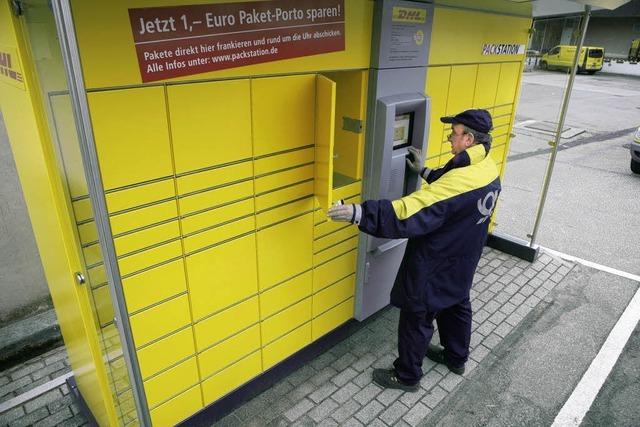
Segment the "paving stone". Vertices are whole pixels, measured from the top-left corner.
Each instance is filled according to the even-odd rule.
[[[48,409],[49,409],[50,413],[54,413],[64,407],[68,407],[74,400],[73,396],[69,394],[65,395],[63,395],[63,397],[52,402],[47,405]]]
[[[376,418],[385,408],[381,403],[376,400],[373,400],[367,404],[361,409],[356,413],[355,417],[364,424],[366,425],[370,424],[372,420]]]
[[[478,295],[477,299],[485,303],[489,302],[493,298],[494,294],[488,289],[484,291],[479,295]]]
[[[513,283],[510,283],[505,287],[504,292],[510,296],[515,294],[520,288],[517,284]]]
[[[489,335],[482,341],[482,344],[486,347],[490,349],[492,349],[499,344],[502,340],[502,338],[498,335],[495,333],[493,333]]]
[[[439,386],[435,386],[426,396],[424,396],[421,402],[430,408],[433,409],[447,396],[448,392]]]
[[[530,295],[524,303],[524,304],[532,308],[536,307],[541,300],[540,299],[540,298],[534,295]]]
[[[331,399],[327,399],[318,405],[308,413],[308,416],[317,423],[330,415],[340,405]]]
[[[259,417],[260,413],[266,409],[269,403],[266,399],[262,399],[261,396],[258,396],[236,409],[233,413],[235,416],[244,421],[247,421],[254,418]]]
[[[526,297],[530,296],[535,290],[535,288],[529,284],[527,284],[520,289],[520,293]]]
[[[488,302],[487,303],[483,308],[485,310],[490,313],[493,313],[498,310],[501,306],[502,305],[497,302],[492,300]]]
[[[372,382],[372,370],[368,370],[360,374],[351,381],[360,388],[364,388],[364,387]]]
[[[283,396],[292,391],[294,387],[290,382],[285,379],[279,382],[273,386],[271,390],[273,390],[275,396]]]
[[[471,359],[470,359],[466,362],[465,367],[465,375],[467,375],[469,374],[480,365],[475,361]]]
[[[79,415],[75,415],[71,418],[67,419],[60,423],[57,427],[78,427],[88,425],[87,421],[83,416]],[[232,425],[236,426],[239,424],[234,424]]]
[[[337,371],[341,371],[347,368],[348,367],[352,366],[357,359],[356,356],[350,353],[346,353],[333,363],[332,362],[332,367]]]
[[[45,354],[45,359],[44,361],[45,365],[49,365],[55,362],[59,361],[63,361],[67,360],[67,354],[66,350],[64,346],[63,346],[49,353]]]
[[[507,336],[511,331],[514,327],[507,323],[503,323],[495,329],[495,333],[503,338]]]
[[[481,362],[486,356],[491,351],[482,345],[480,345],[471,352],[470,357],[476,361]]]
[[[409,407],[408,407],[399,400],[397,400],[389,407],[380,414],[378,418],[388,425],[392,425],[396,422],[409,411]],[[403,393],[407,395],[418,393]]]
[[[407,422],[410,426],[416,426],[428,416],[431,411],[432,410],[422,403],[418,403],[413,406],[403,418],[403,420]]]
[[[515,293],[511,298],[510,302],[517,306],[519,306],[525,301],[526,297],[519,293]]]
[[[354,418],[351,418],[344,423],[344,427],[360,427],[364,425],[361,422]]]
[[[368,368],[376,359],[372,354],[367,354],[356,361],[350,366],[357,371],[361,372]]]
[[[337,391],[332,395],[332,399],[341,404],[348,400],[359,391],[360,391],[360,387],[359,387],[352,382],[349,382]]]
[[[450,372],[439,382],[438,386],[439,386],[450,392],[460,383],[463,381],[463,377]]]
[[[18,406],[0,414],[0,425],[4,426],[9,425],[9,423],[25,415],[25,412],[22,406]]]
[[[528,282],[529,278],[526,276],[523,274],[516,276],[513,282],[515,284],[519,286],[523,286],[524,285]]]
[[[529,279],[530,279],[536,276],[538,273],[537,271],[531,268],[527,268],[523,273],[523,276]]]
[[[283,414],[285,418],[292,422],[296,420],[304,415],[314,407],[313,401],[305,398],[296,404],[290,409]]]
[[[341,387],[357,376],[360,373],[350,367],[340,372],[335,376],[330,380],[339,387]]]
[[[287,377],[287,379],[292,385],[297,386],[305,381],[317,372],[316,370],[309,365],[305,365]]]
[[[311,362],[311,366],[316,370],[320,370],[329,365],[337,359],[335,355],[331,352],[327,351],[318,356]]]
[[[433,367],[433,371],[437,372],[442,376],[446,375],[449,371],[447,367],[444,365],[440,364],[436,364],[434,368]]]
[[[484,336],[488,336],[495,328],[497,326],[487,320],[477,328],[476,332],[477,332],[483,335]]]
[[[283,413],[290,409],[293,406],[291,401],[286,398],[281,398],[270,402],[258,415],[265,422],[261,424],[272,422],[271,421],[282,417]]]
[[[7,375],[3,375],[1,376],[0,377],[0,387],[6,385],[4,384],[8,384],[10,381],[10,377]]]
[[[301,384],[293,389],[293,390],[289,392],[288,397],[290,400],[295,402],[300,400],[316,390],[317,388],[315,385],[309,382]]]
[[[339,388],[334,384],[329,382],[323,385],[319,388],[310,394],[309,394],[308,398],[316,403],[320,403],[335,392]]]
[[[410,408],[423,398],[428,392],[421,383],[421,388],[417,392],[407,393],[403,393],[400,397],[396,402],[402,402],[406,406]]]
[[[484,336],[479,333],[472,333],[470,339],[470,348],[472,349],[474,348],[483,341],[484,337]]]
[[[291,424],[291,426],[298,427],[315,427],[316,423],[306,415],[299,419],[295,422]],[[260,427],[262,426],[258,426],[256,427]]]
[[[518,307],[512,303],[513,302],[507,301],[500,309],[500,311],[508,315],[512,313],[512,312]]]
[[[36,361],[36,362],[24,364],[19,365],[7,371],[12,381],[17,380],[36,371],[45,367],[44,362],[40,361]]]
[[[519,314],[514,312],[505,319],[505,322],[512,326],[516,326],[523,320],[523,316]]]
[[[23,427],[32,425],[48,416],[49,416],[49,412],[47,408],[43,406],[32,412],[23,417],[17,419],[13,421],[9,424],[9,427]]]
[[[504,292],[500,292],[499,294],[495,295],[494,300],[501,304],[501,305],[506,303],[509,300],[510,296],[510,295]]]
[[[362,405],[364,405],[373,400],[382,390],[380,387],[373,383],[371,383],[366,386],[360,391],[354,395],[353,399]]]
[[[400,390],[394,389],[384,389],[376,398],[379,402],[383,404],[383,406],[387,407],[399,397],[404,393]]]
[[[65,408],[49,416],[38,422],[34,423],[34,427],[53,427],[63,421],[72,417],[73,416],[71,412],[68,408]]]
[[[359,403],[352,399],[350,399],[343,404],[333,412],[332,417],[335,420],[341,425],[356,413],[362,407]]]
[[[40,379],[33,381],[33,380],[26,385],[14,391],[15,394],[18,395],[22,394],[37,387],[50,381],[49,377],[38,378]]]
[[[330,379],[336,375],[338,371],[332,367],[329,366],[324,368],[320,371],[311,377],[309,380],[310,381],[317,386],[323,385],[325,383],[330,381]]]
[[[25,409],[27,413],[32,412],[39,408],[47,405],[62,397],[62,393],[57,389],[53,389],[39,396],[32,400],[25,403]]]
[[[326,418],[316,425],[319,427],[336,427],[340,425],[336,422],[336,421],[331,418]]]
[[[522,316],[523,318],[526,317],[531,310],[532,308],[527,305],[525,305],[523,304],[518,307],[515,312],[516,313]]]
[[[12,395],[13,397],[15,391],[23,387],[28,386],[33,382],[29,376],[24,376],[16,380],[11,382],[1,387],[0,388],[0,396]]]
[[[487,318],[488,319],[491,314],[485,310],[479,310],[479,311],[473,314],[473,319],[480,323],[484,322]]]
[[[504,321],[504,320],[507,316],[507,315],[499,311],[496,311],[488,320],[492,323],[496,325],[497,325]]]

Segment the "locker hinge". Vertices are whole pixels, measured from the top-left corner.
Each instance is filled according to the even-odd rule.
[[[23,15],[24,9],[23,1],[19,0],[11,0],[11,4],[13,12],[15,16],[19,16]]]
[[[352,118],[344,116],[343,119],[343,130],[355,133],[362,133],[363,127],[363,125],[362,120]]]

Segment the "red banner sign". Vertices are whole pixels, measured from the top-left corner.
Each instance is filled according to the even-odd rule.
[[[148,82],[265,62],[345,50],[344,0],[277,0],[269,1],[128,9],[143,83]]]

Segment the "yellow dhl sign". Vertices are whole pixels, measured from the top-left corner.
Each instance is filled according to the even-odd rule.
[[[394,22],[421,23],[421,24],[426,22],[427,11],[424,9],[415,8],[397,7],[393,7],[392,20]]]

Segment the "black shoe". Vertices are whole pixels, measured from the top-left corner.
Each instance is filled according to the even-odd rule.
[[[449,370],[454,373],[458,375],[463,375],[465,371],[464,363],[462,366],[455,366],[448,362],[446,359],[443,348],[433,345],[429,344],[429,346],[426,353],[426,357],[433,361],[437,363],[446,365]]]
[[[404,383],[396,377],[395,371],[392,369],[374,369],[372,374],[374,382],[380,386],[384,388],[399,389],[408,392],[415,392],[419,390],[419,384],[409,385]]]

